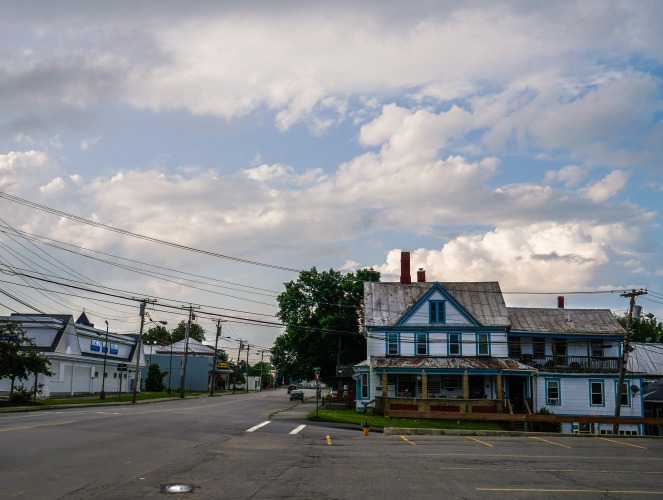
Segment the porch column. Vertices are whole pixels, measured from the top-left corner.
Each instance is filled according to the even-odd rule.
[[[423,372],[425,373],[422,373],[422,398],[424,399],[428,398],[428,388],[427,377],[427,373]]]
[[[503,400],[502,387],[502,376],[500,371],[496,376],[496,399],[500,400],[501,401]]]
[[[388,394],[388,379],[386,371],[382,373],[382,396],[386,398]]]
[[[469,400],[469,376],[467,371],[466,370],[463,374],[462,383],[463,395],[463,399],[467,400],[468,398]]]

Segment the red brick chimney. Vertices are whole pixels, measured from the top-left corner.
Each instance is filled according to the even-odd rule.
[[[401,271],[400,284],[411,284],[410,265],[410,252],[401,251]]]
[[[425,271],[423,268],[419,268],[417,272],[417,282],[426,282]]]
[[[557,299],[557,307],[561,309],[564,309],[565,307],[565,300],[564,296],[558,296]]]

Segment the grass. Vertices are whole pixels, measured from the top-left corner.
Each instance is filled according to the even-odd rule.
[[[497,422],[471,421],[460,421],[460,428],[455,420],[408,419],[386,417],[374,415],[365,415],[354,410],[333,410],[319,409],[317,419],[315,411],[310,413],[307,418],[314,421],[318,421],[355,424],[359,426],[366,422],[371,426],[378,427],[391,427],[393,422],[393,427],[416,428],[447,429],[478,430],[510,430],[505,425]]]

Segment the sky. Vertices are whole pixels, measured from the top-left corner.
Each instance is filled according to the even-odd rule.
[[[663,318],[663,161],[663,3],[656,1],[429,1],[301,2],[136,1],[96,2],[66,0],[59,2],[4,2],[0,31],[0,314],[40,311],[78,316],[83,310],[98,327],[108,321],[112,332],[136,332],[139,327],[139,299],[150,298],[149,317],[173,326],[186,318],[189,304],[211,340],[215,337],[217,313],[223,316],[221,345],[232,349],[242,339],[260,349],[270,347],[278,334],[276,297],[301,270],[377,268],[385,281],[398,281],[401,251],[412,251],[412,274],[424,267],[428,281],[499,281],[508,306],[556,307],[558,294],[566,297],[566,306],[608,308],[621,315],[629,308],[623,291],[647,289],[637,300],[644,310]]]

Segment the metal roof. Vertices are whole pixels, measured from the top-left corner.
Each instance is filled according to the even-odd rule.
[[[364,287],[364,322],[366,327],[392,326],[436,284],[432,282],[418,282],[409,284],[377,282],[365,282]],[[438,284],[479,322],[483,326],[500,326],[505,327],[510,324],[506,306],[498,282],[445,282]]]
[[[610,310],[604,309],[575,309],[553,308],[519,308],[507,307],[512,326],[512,332],[546,333],[573,334],[620,335],[626,334],[624,330]]]
[[[424,369],[481,369],[510,370],[536,372],[536,369],[512,359],[508,358],[479,357],[383,357],[371,357],[371,364],[374,369],[383,368],[401,368]]]
[[[644,398],[646,402],[663,402],[663,380],[660,380],[650,384],[643,388],[643,392]]]
[[[634,348],[629,355],[627,363],[627,371],[635,373],[643,373],[648,376],[663,377],[663,344],[657,343],[634,343],[629,344]]]

